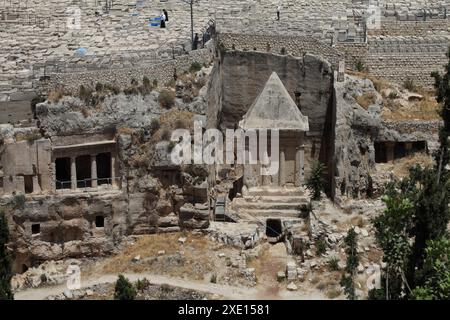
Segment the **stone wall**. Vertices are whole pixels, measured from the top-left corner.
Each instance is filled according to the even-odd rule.
[[[443,72],[445,64],[448,62],[448,58],[446,57],[444,52],[438,53],[432,53],[412,52],[410,53],[406,53],[370,54],[366,57],[365,62],[369,69],[369,72],[377,77],[382,78],[395,83],[402,84],[408,79],[412,80],[416,84],[426,87],[432,87],[434,83],[434,80],[431,76],[431,72],[436,71]]]
[[[420,85],[427,87],[433,85],[433,79],[429,76],[432,71],[442,71],[447,59],[445,55],[450,42],[447,37],[435,35],[426,37],[414,36],[393,36],[379,37],[373,36],[369,37],[367,43],[338,43],[333,45],[310,38],[299,36],[284,36],[222,33],[218,36],[218,46],[224,50],[232,50],[270,52],[276,54],[282,53],[300,57],[307,53],[320,56],[331,63],[336,70],[340,60],[345,60],[346,68],[355,70],[357,61],[363,61],[369,72],[380,78],[384,78],[389,81],[401,84],[406,80],[410,78]]]
[[[427,36],[431,34],[436,34],[448,31],[450,27],[450,19],[430,19],[426,21],[400,21],[396,19],[383,19],[381,25],[380,29],[371,30],[368,35],[379,35],[402,36]]]
[[[293,36],[242,34],[220,33],[218,36],[219,47],[233,50],[269,52],[276,54],[288,54],[293,56],[300,57],[307,53],[320,56],[331,63],[336,68],[340,60],[344,58],[343,54],[329,45],[321,42],[311,37]]]
[[[38,90],[42,93],[47,93],[56,87],[61,86],[69,93],[73,94],[78,92],[80,85],[94,87],[96,83],[111,84],[121,88],[129,86],[132,78],[142,82],[143,77],[147,76],[152,83],[155,79],[160,84],[166,84],[174,79],[174,73],[180,75],[189,69],[193,62],[206,63],[210,63],[213,58],[214,51],[211,43],[206,48],[193,51],[181,56],[177,56],[175,59],[153,64],[145,65],[137,67],[114,69],[104,69],[91,71],[52,73],[49,80],[38,83]]]
[[[371,74],[377,77],[382,78],[395,83],[401,84],[408,79],[412,79],[417,84],[425,87],[429,87],[433,85],[434,79],[430,76],[431,72],[436,71],[442,72],[447,61],[446,53],[450,43],[449,39],[439,36],[430,36],[425,38],[417,37],[399,37],[390,36],[386,37],[368,37],[368,43],[340,43],[336,45],[337,49],[345,54],[346,68],[355,70],[358,61],[362,62]]]
[[[335,48],[344,54],[346,66],[349,69],[355,69],[356,63],[359,61],[365,61],[369,50],[369,46],[368,43],[345,43],[341,42],[336,44]]]

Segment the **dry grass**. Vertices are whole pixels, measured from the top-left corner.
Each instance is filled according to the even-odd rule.
[[[356,76],[364,79],[368,79],[373,82],[375,89],[379,92],[380,92],[384,89],[392,88],[392,85],[386,80],[377,77],[369,73],[365,72],[360,72],[349,70],[345,72],[350,75]]]
[[[412,101],[401,104],[398,99],[392,99],[388,97],[384,97],[384,104],[381,115],[382,118],[388,120],[408,120],[412,119],[427,120],[432,120],[441,119],[437,112],[439,109],[439,105],[435,99],[435,92],[433,90],[418,86],[414,86],[414,93],[418,93],[424,97],[424,99],[420,101]],[[371,73],[352,71],[348,70],[347,73],[361,78],[368,79],[372,81],[376,90],[381,93],[384,89],[395,89],[393,85],[387,81],[370,74]],[[372,93],[367,93],[355,98],[358,104],[367,109],[368,106],[374,102],[374,97]]]
[[[409,120],[413,119],[426,120],[435,120],[440,119],[438,112],[440,107],[434,97],[428,95],[424,95],[424,99],[420,101],[410,102],[406,104],[402,105],[396,100],[385,100],[381,115],[382,118],[388,120]]]
[[[364,227],[364,222],[363,218],[359,215],[357,216],[355,216],[350,219],[350,222],[352,226],[357,226],[361,228]]]
[[[42,137],[40,133],[35,131],[34,132],[20,133],[16,134],[15,136],[16,142],[23,141],[27,141],[32,142],[32,141],[40,139]]]
[[[270,254],[269,249],[271,247],[266,247],[261,250],[258,258],[251,261],[246,265],[251,268],[255,268],[257,279],[264,280],[264,283],[272,283],[273,285],[277,284],[276,274],[280,271],[284,271],[286,267],[286,261],[283,259],[276,259]]]
[[[366,253],[368,261],[371,262],[376,263],[380,263],[381,260],[382,262],[383,253],[381,250],[377,249],[372,249]]]
[[[416,153],[412,155],[404,158],[395,160],[394,163],[387,163],[377,164],[377,170],[380,170],[382,172],[393,172],[394,175],[399,178],[405,177],[409,175],[409,168],[413,167],[414,165],[418,164],[424,167],[428,167],[433,165],[433,160],[431,156],[424,153]]]
[[[315,276],[311,279],[310,283],[313,285],[315,285],[319,283],[321,279],[321,276],[317,275],[313,275]]]
[[[126,134],[131,135],[134,131],[134,130],[128,127],[124,126],[117,128],[117,135],[124,134]]]
[[[190,112],[177,109],[173,109],[160,116],[159,122],[160,126],[159,128],[152,137],[152,144],[162,140],[163,136],[165,132],[169,132],[171,136],[173,130],[180,128],[189,130],[193,132],[194,123],[193,122],[193,116],[194,114]]]
[[[213,252],[211,249],[212,243],[204,237],[190,234],[184,235],[181,233],[174,233],[170,234],[160,234],[140,236],[135,243],[122,250],[119,254],[105,260],[95,267],[97,268],[91,272],[110,273],[114,274],[128,272],[149,272],[163,274],[178,277],[186,277],[192,279],[203,279],[204,275],[215,270],[213,262],[209,253]],[[166,256],[170,256],[183,251],[182,258],[182,263],[174,264],[168,261]],[[184,244],[178,243],[178,238],[182,236],[186,236],[187,240]],[[136,263],[131,260],[136,256],[140,256],[140,262]],[[164,255],[158,257],[158,252],[162,250],[166,251]],[[153,261],[147,264],[146,261]]]
[[[86,107],[82,107],[80,111],[84,117],[85,118],[89,117],[91,114],[90,109],[89,111]]]
[[[59,87],[49,92],[47,100],[53,103],[58,103],[60,99],[64,96],[64,92],[63,88]]]
[[[165,89],[163,89],[160,93],[158,97],[158,100],[161,106],[167,109],[169,109],[173,107],[175,102],[175,92],[171,90]]]
[[[332,288],[329,288],[326,292],[326,294],[327,298],[332,299],[334,299],[338,297],[342,294],[342,289],[336,286]]]
[[[376,100],[375,94],[372,92],[367,92],[359,96],[358,96],[355,98],[358,104],[365,109],[368,109],[369,106],[375,103],[375,98]]]

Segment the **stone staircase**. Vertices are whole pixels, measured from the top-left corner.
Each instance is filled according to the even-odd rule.
[[[239,214],[243,219],[260,218],[299,218],[303,217],[301,208],[309,203],[309,198],[302,189],[293,187],[282,188],[264,187],[259,187],[257,188],[251,188],[248,193],[248,194],[240,198],[235,198],[232,204]]]

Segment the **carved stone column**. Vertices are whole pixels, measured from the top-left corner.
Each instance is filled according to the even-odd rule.
[[[279,160],[280,164],[279,165],[279,186],[282,187],[285,185],[285,170],[285,154],[284,150],[280,150],[280,156]]]
[[[271,183],[271,176],[266,174],[268,170],[270,167],[269,157],[267,152],[268,151],[264,152],[263,159],[259,160],[261,161],[261,168],[260,173],[265,175],[262,176],[262,185],[265,186],[269,186]]]
[[[70,159],[71,171],[71,188],[72,190],[77,189],[77,180],[76,163],[76,159],[75,157],[71,157]]]
[[[300,186],[304,185],[305,181],[305,146],[302,140],[302,144],[301,144],[299,149],[300,165],[300,170],[299,174],[300,178]]]
[[[395,157],[394,154],[395,142],[387,142],[385,143],[386,149],[386,158],[387,162],[393,162]]]
[[[50,187],[52,192],[56,192],[56,184],[57,186],[56,177],[56,160],[54,160],[51,164],[51,177],[52,175],[51,183]]]
[[[295,169],[295,186],[298,187],[302,186],[304,183],[304,153],[305,155],[304,148],[305,148],[304,143],[304,133],[302,132],[299,139],[299,142],[296,148]]]
[[[408,156],[412,154],[412,149],[413,145],[412,142],[406,142],[405,145],[405,150],[406,156]]]
[[[32,177],[33,187],[33,193],[40,193],[42,191],[40,186],[39,184],[39,180],[37,175],[35,175]]]
[[[114,154],[112,152],[111,155],[111,184],[113,187],[118,186],[117,182],[116,181],[116,158]]]
[[[92,188],[96,188],[98,187],[97,174],[97,167],[96,156],[97,155],[93,154],[91,156],[91,186]]]

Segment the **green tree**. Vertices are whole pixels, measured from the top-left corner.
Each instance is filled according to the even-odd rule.
[[[383,214],[374,219],[375,235],[378,244],[383,251],[383,261],[387,264],[384,270],[383,279],[384,288],[379,296],[383,296],[387,299],[400,299],[402,296],[402,283],[410,254],[409,237],[409,233],[411,224],[410,219],[412,212],[412,203],[406,198],[403,199],[399,193],[384,196],[383,199],[387,207]]]
[[[13,300],[14,298],[11,288],[12,269],[11,268],[11,257],[8,251],[6,246],[9,241],[9,232],[7,220],[5,215],[2,211],[0,214],[0,300]]]
[[[306,184],[307,189],[309,189],[312,193],[312,199],[315,200],[320,200],[321,198],[321,192],[324,191],[324,180],[323,176],[326,168],[324,164],[318,161],[314,163],[312,171],[310,177],[307,179]]]
[[[135,299],[137,294],[135,289],[132,283],[126,278],[123,275],[119,274],[117,282],[116,280],[114,298],[116,300],[133,300]]]
[[[424,266],[421,271],[425,280],[423,285],[415,288],[412,294],[413,298],[420,300],[438,299],[449,300],[450,298],[450,240],[444,237],[436,240],[431,240],[427,243],[427,247],[425,250],[425,257]]]
[[[444,75],[434,72],[437,100],[441,105],[441,116],[445,124],[440,130],[440,147],[435,156],[435,166],[430,168],[422,168],[418,165],[410,168],[409,177],[399,182],[390,183],[383,199],[387,208],[382,215],[373,220],[376,233],[376,239],[384,254],[383,259],[387,266],[383,269],[382,284],[383,288],[377,292],[372,292],[369,297],[381,297],[383,292],[386,299],[448,299],[450,295],[450,281],[448,257],[450,253],[447,226],[450,220],[449,202],[450,198],[450,186],[449,171],[444,169],[449,162],[448,140],[450,132],[450,50],[448,52],[449,62],[446,66]]]
[[[444,122],[444,126],[440,129],[440,148],[436,154],[437,161],[438,165],[438,170],[442,170],[449,162],[450,159],[449,154],[448,143],[448,138],[450,134],[450,48],[447,54],[449,61],[445,67],[445,71],[443,75],[439,74],[439,72],[434,72],[430,75],[435,79],[436,98],[437,102],[441,104],[441,110],[440,114]]]
[[[347,256],[346,267],[344,272],[342,276],[340,284],[344,287],[344,292],[349,300],[355,300],[356,298],[354,280],[356,274],[356,270],[359,263],[359,258],[357,252],[357,235],[353,228],[350,228],[344,240],[346,247],[345,251]]]

